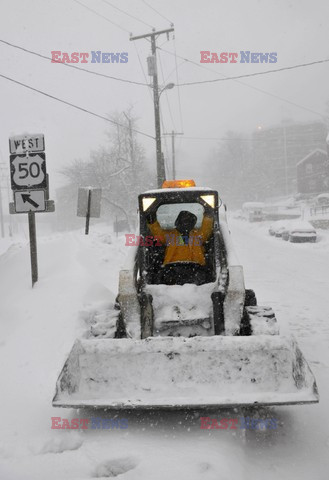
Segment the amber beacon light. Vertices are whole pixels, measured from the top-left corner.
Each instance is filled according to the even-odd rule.
[[[196,185],[194,180],[190,179],[186,180],[165,180],[163,183],[162,188],[182,188],[195,187]]]

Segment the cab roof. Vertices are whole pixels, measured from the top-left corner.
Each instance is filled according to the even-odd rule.
[[[194,187],[174,188],[166,188],[147,190],[149,191],[144,192],[144,194],[158,194],[165,193],[178,192],[176,193],[183,192],[191,192],[195,191],[195,192],[199,191],[203,192],[204,191],[214,191],[214,190],[208,187],[200,187],[194,186]]]

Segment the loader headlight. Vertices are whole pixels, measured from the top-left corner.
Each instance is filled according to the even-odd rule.
[[[154,197],[144,197],[142,200],[143,211],[145,212],[154,202],[157,199]]]
[[[208,194],[210,195],[201,195],[200,198],[206,202],[210,207],[215,208],[215,196],[212,194]]]

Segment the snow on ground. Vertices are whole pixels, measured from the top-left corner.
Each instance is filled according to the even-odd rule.
[[[20,242],[16,242],[16,240],[10,237],[0,238],[0,255],[1,255],[6,252],[6,251],[17,243],[21,243]]]
[[[316,405],[281,408],[277,410],[285,421],[280,434],[268,453],[273,455],[272,460],[266,457],[258,458],[259,450],[251,451],[251,455],[265,470],[269,462],[275,460],[276,468],[282,469],[280,476],[272,478],[315,478],[320,480],[328,478],[329,458],[329,423],[327,417],[327,407],[329,400],[328,376],[329,372],[329,305],[327,300],[329,275],[329,231],[319,231],[318,243],[292,244],[281,239],[269,236],[267,232],[268,225],[231,221],[231,229],[240,260],[244,266],[246,285],[256,291],[259,304],[271,305],[275,312],[282,331],[291,331],[296,337],[316,377],[320,393],[320,403]],[[251,461],[250,465],[253,470],[256,464]]]
[[[117,291],[118,271],[125,256],[124,236],[111,239],[105,226],[91,227],[91,234],[87,238],[82,231],[48,235],[39,239],[39,282],[31,289],[28,245],[25,239],[16,242],[0,256],[1,323],[0,356],[1,397],[0,478],[6,480],[25,480],[80,479],[115,477],[132,480],[175,479],[256,479],[311,479],[324,480],[328,478],[329,462],[329,433],[326,407],[329,400],[328,374],[329,364],[328,343],[329,339],[328,274],[329,239],[325,234],[317,244],[291,244],[269,236],[264,226],[232,220],[231,229],[238,256],[244,266],[247,286],[255,289],[260,304],[273,306],[282,330],[293,331],[316,376],[320,392],[320,405],[273,408],[266,413],[279,421],[279,429],[262,432],[235,430],[200,430],[200,417],[198,413],[174,412],[132,412],[118,413],[116,417],[128,419],[128,429],[94,430],[51,430],[51,417],[114,419],[114,413],[52,408],[51,403],[57,377],[76,336],[81,334],[91,312],[109,308],[113,302]],[[235,411],[204,412],[202,416],[236,418],[242,414]]]

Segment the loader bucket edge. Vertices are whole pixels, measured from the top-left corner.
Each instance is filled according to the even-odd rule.
[[[226,337],[222,336],[185,338],[181,337],[153,337],[143,340],[119,339],[92,339],[76,341],[57,381],[56,390],[52,406],[73,408],[88,407],[111,409],[149,409],[210,408],[258,405],[289,405],[319,402],[319,397],[314,377],[293,336],[271,336],[261,335],[245,337]]]

